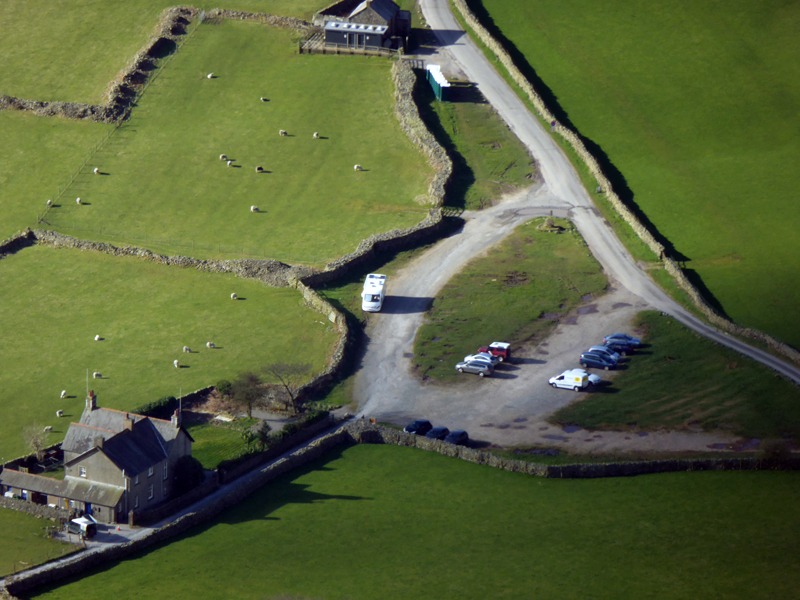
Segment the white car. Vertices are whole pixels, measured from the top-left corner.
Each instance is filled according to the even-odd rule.
[[[550,378],[549,383],[554,388],[570,389],[577,391],[591,385],[596,385],[602,382],[599,376],[589,373],[583,369],[570,369],[557,376]]]
[[[476,360],[480,360],[489,362],[495,366],[500,362],[500,358],[488,353],[481,352],[473,355],[469,355],[464,357],[464,362],[468,362]]]

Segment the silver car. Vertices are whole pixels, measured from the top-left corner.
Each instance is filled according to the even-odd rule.
[[[466,361],[458,363],[455,367],[460,373],[471,373],[478,374],[481,378],[493,374],[494,367],[490,362],[481,360],[473,360],[471,361]]]
[[[605,355],[616,363],[619,361],[620,355],[616,352],[606,346],[591,346],[586,352]]]

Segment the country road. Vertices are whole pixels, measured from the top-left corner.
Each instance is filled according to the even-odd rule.
[[[544,415],[574,399],[568,394],[548,388],[546,378],[574,365],[575,352],[600,340],[596,335],[626,328],[636,311],[658,309],[704,336],[761,362],[800,384],[800,369],[711,327],[671,299],[632,258],[594,206],[572,165],[542,126],[463,31],[451,13],[447,0],[420,0],[422,11],[440,45],[431,62],[443,62],[475,85],[538,162],[544,183],[506,199],[489,210],[464,213],[464,230],[444,240],[406,267],[389,284],[385,311],[369,318],[367,347],[356,379],[355,394],[361,413],[399,424],[422,415],[451,427],[468,429],[474,437],[502,445],[541,442],[554,439],[566,445],[606,449],[707,449],[709,445],[732,441],[723,434],[680,434],[652,435],[639,438],[608,432],[587,439],[585,430],[574,435],[555,434],[544,422]],[[421,383],[411,372],[412,341],[428,304],[445,283],[470,260],[511,233],[516,226],[535,216],[552,214],[572,220],[612,283],[612,303],[579,318],[578,334],[561,325],[548,342],[548,349],[523,349],[524,365],[516,372],[490,382],[470,381],[458,386],[439,386]]]

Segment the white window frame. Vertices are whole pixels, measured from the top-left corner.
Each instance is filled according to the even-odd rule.
[[[139,483],[139,477],[137,473],[134,478],[134,485],[138,485]]]
[[[86,468],[82,466],[80,466],[79,469],[79,476],[83,478],[86,478]]]
[[[139,504],[139,501],[138,494],[136,494],[134,500],[134,508],[138,508]]]
[[[149,491],[148,500],[152,500],[154,496],[154,486],[151,484],[149,488]]]
[[[167,480],[168,476],[168,465],[166,462],[163,466],[163,480]]]
[[[154,469],[151,465],[148,469],[148,477],[152,477],[154,473]]]

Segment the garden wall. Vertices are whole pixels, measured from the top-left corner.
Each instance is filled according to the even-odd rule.
[[[686,277],[678,262],[666,255],[665,248],[622,201],[617,194],[595,158],[587,149],[577,133],[560,124],[530,83],[519,70],[508,53],[489,33],[471,12],[464,0],[451,0],[469,27],[486,47],[493,52],[514,81],[528,97],[541,118],[552,125],[552,129],[567,141],[585,164],[616,211],[622,218],[647,245],[664,263],[665,269],[675,280],[678,286],[688,294],[697,309],[714,325],[730,333],[765,343],[773,350],[800,364],[800,352],[788,345],[763,332],[750,328],[744,328],[718,315]]]
[[[70,515],[70,511],[34,503],[23,500],[4,497],[0,495],[0,509],[10,509],[25,513],[40,518],[44,518],[57,520],[68,519]]]

